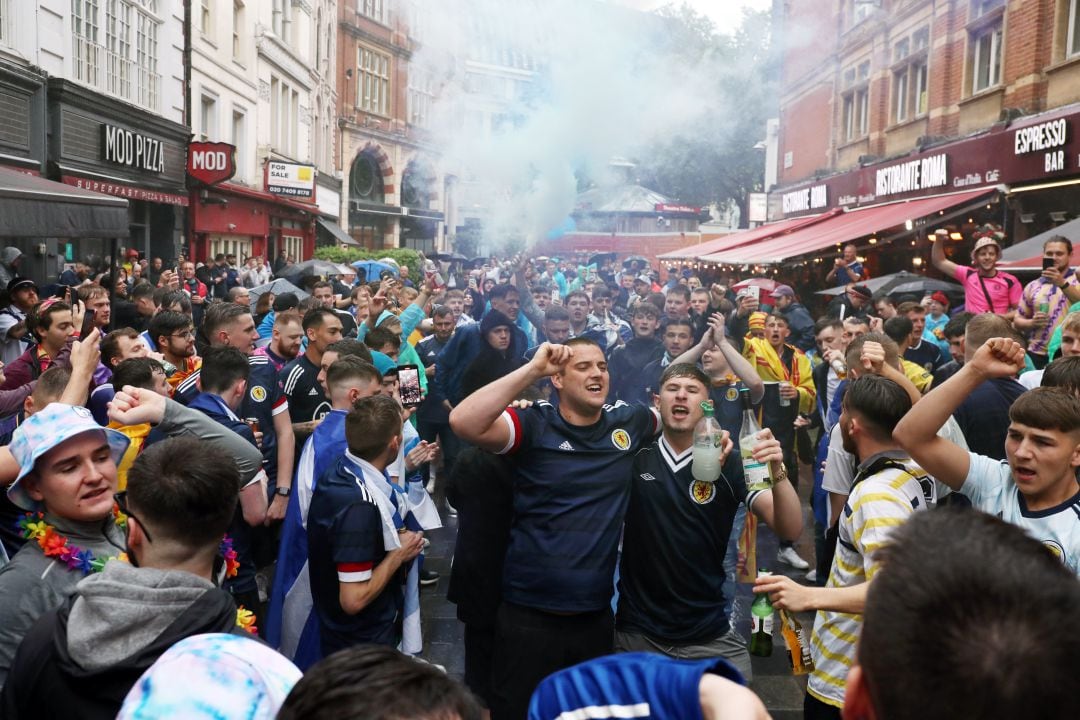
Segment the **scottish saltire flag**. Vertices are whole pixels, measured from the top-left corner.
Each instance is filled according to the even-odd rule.
[[[334,410],[325,417],[305,444],[302,451],[282,528],[278,560],[266,620],[267,642],[305,671],[322,657],[317,618],[314,612],[308,571],[307,516],[316,481],[343,456],[347,448],[344,432],[344,422],[347,412],[343,410]]]

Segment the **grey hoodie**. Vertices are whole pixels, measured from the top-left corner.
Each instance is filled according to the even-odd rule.
[[[86,671],[100,670],[119,664],[152,643],[177,617],[214,586],[210,581],[187,572],[133,567],[127,563],[110,562],[101,573],[87,576],[77,585],[77,597],[72,606],[68,623],[68,650],[72,661]]]

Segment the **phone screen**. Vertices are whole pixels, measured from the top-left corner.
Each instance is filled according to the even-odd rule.
[[[399,389],[400,397],[403,405],[407,407],[411,407],[419,405],[422,400],[422,393],[419,378],[419,368],[415,365],[403,365],[398,367]]]
[[[80,333],[80,338],[86,338],[95,327],[95,319],[96,311],[88,308],[85,313]]]
[[[1054,267],[1054,259],[1049,257],[1043,257],[1042,260],[1042,266],[1043,270],[1050,269],[1048,268]]]

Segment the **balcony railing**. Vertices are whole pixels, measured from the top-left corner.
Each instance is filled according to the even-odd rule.
[[[106,94],[132,103],[153,111],[160,110],[160,90],[161,76],[138,65],[132,60],[109,50],[101,45],[77,36],[73,38],[72,68],[74,79],[90,86]]]

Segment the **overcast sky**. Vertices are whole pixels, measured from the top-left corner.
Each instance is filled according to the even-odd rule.
[[[771,0],[684,0],[696,10],[712,19],[721,32],[730,32],[737,27],[742,16],[742,9],[746,7],[757,10],[768,10],[771,6]],[[652,10],[674,3],[670,0],[612,0],[621,4],[643,10]],[[676,0],[675,4],[681,4],[682,0]]]

